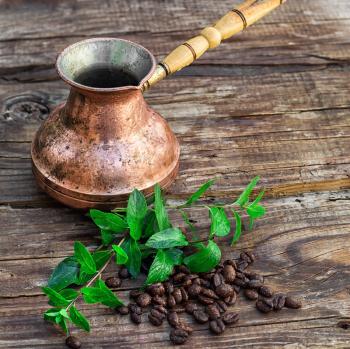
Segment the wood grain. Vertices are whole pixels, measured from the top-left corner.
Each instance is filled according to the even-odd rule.
[[[229,238],[221,240],[225,256],[237,256],[241,249],[253,249],[259,258],[253,269],[264,274],[267,282],[275,289],[303,297],[304,306],[301,311],[283,311],[273,316],[263,316],[242,298],[236,307],[241,313],[241,321],[222,336],[211,336],[205,326],[198,326],[185,348],[350,348],[350,331],[338,327],[337,322],[350,318],[350,190],[350,84],[350,11],[348,0],[293,0],[243,33],[225,42],[189,67],[150,90],[145,96],[148,102],[167,119],[179,138],[182,148],[180,174],[169,195],[175,203],[189,195],[208,178],[217,177],[218,181],[202,203],[230,202],[254,175],[262,175],[261,185],[267,188],[267,214],[251,232],[246,231],[236,250],[231,251]],[[73,241],[80,240],[92,249],[99,243],[97,230],[83,213],[70,210],[56,203],[37,189],[31,171],[29,149],[34,133],[55,105],[65,100],[68,90],[54,72],[54,60],[59,51],[71,43],[92,36],[113,36],[135,41],[150,49],[160,60],[174,47],[212,23],[240,1],[210,1],[106,0],[102,1],[82,0],[46,1],[0,0],[0,348],[65,348],[63,335],[42,320],[41,313],[48,306],[41,290],[54,266],[72,251]],[[137,327],[102,306],[78,304],[92,322],[93,333],[82,337],[85,348],[170,348],[167,325],[157,329],[145,323]],[[210,224],[206,210],[199,208],[188,211],[203,237]],[[127,301],[127,290],[142,285],[141,280],[125,282],[118,293]],[[170,213],[175,225],[183,226],[180,216]],[[112,264],[105,275],[113,275],[115,268]]]

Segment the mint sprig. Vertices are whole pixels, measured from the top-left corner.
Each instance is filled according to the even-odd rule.
[[[167,280],[172,273],[175,266],[184,264],[194,273],[211,271],[221,261],[221,251],[216,239],[228,236],[235,227],[232,236],[232,245],[237,243],[243,232],[243,213],[249,217],[249,225],[252,229],[255,220],[263,216],[267,212],[261,203],[264,191],[260,192],[256,198],[251,200],[253,191],[259,181],[259,177],[255,177],[242,192],[238,199],[227,205],[202,205],[198,203],[200,199],[214,183],[214,180],[207,181],[182,204],[175,206],[166,205],[166,201],[158,184],[154,187],[154,196],[146,199],[142,192],[135,189],[130,195],[126,208],[118,208],[109,213],[94,209],[90,210],[89,215],[100,231],[101,245],[93,252],[89,251],[79,240],[74,243],[74,255],[66,258],[60,262],[50,276],[47,287],[43,287],[43,292],[47,295],[51,308],[44,313],[44,318],[57,325],[68,335],[70,325],[74,325],[86,331],[90,331],[90,325],[88,320],[76,306],[77,301],[81,298],[88,304],[99,303],[112,308],[120,307],[124,304],[113,291],[109,289],[101,279],[101,275],[108,265],[114,259],[116,264],[125,266],[133,278],[137,278],[140,273],[143,259],[152,259],[145,283],[147,285]],[[200,239],[197,233],[195,225],[187,211],[192,207],[198,207],[209,210],[210,224],[207,239]],[[174,227],[169,218],[168,210],[177,210],[189,228],[186,234],[180,227]],[[183,248],[191,246],[192,254],[185,254]]]

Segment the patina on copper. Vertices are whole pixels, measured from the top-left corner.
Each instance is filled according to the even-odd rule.
[[[67,205],[76,208],[89,208],[93,207],[110,208],[125,204],[127,197],[134,188],[141,190],[147,195],[152,194],[154,185],[158,182],[164,188],[168,187],[174,180],[177,174],[180,150],[178,142],[165,120],[148,105],[144,99],[141,90],[143,85],[155,70],[155,60],[152,54],[141,46],[125,40],[110,38],[98,38],[79,42],[65,49],[57,59],[56,67],[59,74],[71,87],[67,102],[57,107],[39,129],[32,144],[33,171],[40,187],[54,198]],[[75,75],[79,70],[92,64],[108,62],[133,73],[139,81],[138,86],[127,86],[115,88],[97,88],[80,85],[74,81]]]

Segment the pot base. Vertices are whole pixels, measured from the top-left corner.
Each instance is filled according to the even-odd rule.
[[[88,195],[84,193],[74,192],[74,196],[63,193],[57,189],[55,184],[41,174],[33,161],[32,164],[32,168],[34,176],[39,187],[50,196],[54,199],[69,207],[77,209],[85,209],[96,208],[105,210],[109,210],[118,207],[125,207],[130,193],[118,195],[118,193],[97,196],[93,194],[90,199]],[[159,182],[159,184],[164,191],[174,182],[179,170],[179,162],[178,160],[175,166],[168,175]],[[142,191],[146,198],[152,196],[155,183],[153,185],[143,189]]]

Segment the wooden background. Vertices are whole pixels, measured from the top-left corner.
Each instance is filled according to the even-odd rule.
[[[340,328],[337,324],[350,319],[350,17],[349,0],[290,0],[273,14],[240,35],[224,43],[178,75],[162,82],[147,93],[147,101],[168,120],[180,140],[182,152],[179,177],[169,192],[174,201],[185,197],[208,178],[219,178],[208,200],[230,200],[257,174],[267,189],[267,216],[258,222],[253,232],[246,232],[235,251],[225,246],[226,256],[235,255],[243,248],[254,250],[259,258],[254,268],[265,275],[269,283],[278,290],[288,291],[304,298],[304,308],[299,311],[283,311],[277,314],[262,315],[241,298],[236,307],[242,312],[239,324],[218,337],[210,335],[205,325],[199,325],[185,348],[350,348],[350,330]],[[232,0],[211,1],[207,0],[118,0],[0,0],[0,348],[64,348],[62,335],[42,320],[41,313],[48,307],[41,291],[53,267],[64,257],[71,254],[73,241],[80,240],[92,248],[97,244],[97,231],[83,215],[58,204],[37,189],[31,172],[30,143],[36,130],[55,105],[66,98],[69,89],[58,79],[54,69],[55,56],[66,46],[79,40],[96,36],[111,36],[132,40],[145,46],[159,58],[233,7]],[[144,322],[137,328],[126,318],[117,317],[105,307],[81,305],[83,310],[91,320],[93,329],[89,336],[83,335],[84,348],[163,348],[169,346],[167,325],[157,329]],[[207,212],[196,208],[191,214],[203,233],[208,229]],[[122,298],[135,283],[127,282],[119,292]]]

